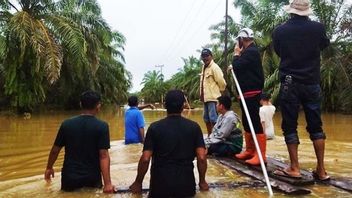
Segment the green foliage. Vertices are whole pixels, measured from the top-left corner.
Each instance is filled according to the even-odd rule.
[[[202,64],[200,60],[192,56],[187,59],[183,58],[184,65],[182,69],[179,69],[179,72],[172,76],[173,77],[169,80],[170,88],[173,89],[179,89],[184,91],[184,92],[188,97],[189,102],[199,99],[199,91],[200,79],[199,75],[201,72],[201,66]]]
[[[101,16],[101,9],[95,0],[62,0],[58,1],[50,0],[17,0],[18,9],[9,1],[0,1],[0,37],[1,75],[3,82],[4,93],[10,98],[12,106],[21,111],[30,111],[43,102],[65,105],[69,107],[78,107],[79,94],[84,90],[92,89],[102,93],[104,99],[108,102],[123,102],[127,96],[127,91],[131,86],[130,81],[131,77],[124,67],[124,58],[121,51],[125,43],[125,39],[122,34],[112,31]]]
[[[163,102],[163,98],[165,94],[168,89],[168,84],[163,81],[163,75],[158,71],[152,70],[154,71],[148,71],[144,76],[142,80],[141,85],[143,85],[143,87],[141,91],[141,97],[145,99],[143,100],[146,102],[153,102],[151,103],[159,102]]]
[[[342,0],[332,1],[311,0],[311,6],[314,12],[312,19],[319,21],[325,24],[328,36],[331,38],[331,44],[327,49],[323,51],[321,59],[321,82],[323,97],[323,109],[328,110],[337,111],[352,112],[352,56],[351,54],[352,50],[351,44],[352,40],[352,5],[346,3]],[[280,83],[278,77],[279,59],[274,52],[272,45],[271,35],[275,27],[288,19],[289,15],[282,10],[282,6],[288,4],[288,0],[283,1],[263,0],[258,1],[242,0],[235,0],[233,5],[241,10],[242,17],[241,26],[249,27],[255,31],[256,36],[255,40],[260,49],[262,57],[264,73],[265,73],[265,82],[264,91],[272,93],[274,102],[277,97]],[[230,23],[229,29],[236,29],[238,25]],[[223,41],[220,40],[221,42],[213,45],[218,47]],[[230,34],[229,38],[233,40],[233,35]]]

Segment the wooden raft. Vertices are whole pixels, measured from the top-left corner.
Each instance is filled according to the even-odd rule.
[[[331,179],[327,181],[322,181],[316,180],[314,181],[318,183],[318,182],[336,187],[347,191],[352,193],[352,178],[336,177],[331,176],[330,175]],[[270,164],[274,164],[276,166],[285,168],[289,166],[283,162],[272,158],[269,158],[267,159]],[[309,177],[313,178],[313,177],[312,173],[306,170],[302,169],[301,170],[301,175],[304,177]]]
[[[214,188],[215,189],[226,189],[243,188],[247,188],[264,187],[265,185],[265,184],[259,181],[252,181],[250,182],[216,182],[208,183],[210,189]],[[131,190],[127,187],[123,188],[118,188],[118,190],[114,193],[131,193]],[[146,193],[149,192],[149,188],[142,188],[142,193]]]
[[[219,163],[224,165],[228,167],[241,173],[263,182],[265,182],[265,179],[263,175],[259,166],[249,166],[238,160],[227,158],[212,158],[218,161]],[[302,187],[293,185],[285,181],[282,181],[278,179],[274,178],[269,175],[270,179],[270,185],[275,189],[291,195],[301,195],[310,194],[311,192],[310,190]]]
[[[281,176],[276,175],[272,172],[278,169],[284,169],[288,167],[288,165],[281,161],[277,160],[273,158],[267,157],[267,163],[266,165],[271,185],[273,188],[281,191],[288,194],[309,194],[310,190],[305,188],[299,187],[309,185],[316,183],[321,183],[333,186],[347,191],[352,193],[352,178],[343,178],[331,177],[331,179],[327,181],[323,181],[315,180],[311,172],[301,169],[302,178],[300,179]],[[220,163],[232,169],[242,173],[246,175],[259,180],[265,182],[265,180],[260,166],[252,166],[245,163],[244,160],[240,160],[232,158],[209,157],[216,160]]]

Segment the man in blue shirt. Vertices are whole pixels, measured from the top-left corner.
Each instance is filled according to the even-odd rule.
[[[144,127],[145,125],[144,118],[141,112],[138,107],[138,98],[135,96],[130,96],[128,99],[128,104],[130,107],[125,112],[125,144],[139,143],[143,143],[144,139]]]

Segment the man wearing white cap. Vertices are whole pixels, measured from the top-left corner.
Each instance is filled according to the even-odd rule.
[[[304,110],[307,124],[306,128],[310,135],[310,138],[313,143],[317,161],[316,169],[313,172],[314,178],[321,181],[329,179],[324,166],[325,134],[322,128],[320,105],[321,98],[320,79],[320,51],[327,47],[330,42],[326,35],[326,32],[323,24],[312,21],[307,16],[313,13],[308,0],[290,0],[290,4],[284,7],[285,11],[291,15],[291,18],[285,23],[279,26],[274,30],[273,37],[274,50],[281,59],[279,69],[279,76],[281,83],[279,96],[282,116],[282,128],[290,158],[290,168],[275,171],[276,174],[289,177],[299,178],[301,177],[298,159],[298,149],[299,139],[297,133],[297,122],[300,105],[302,105]]]
[[[254,32],[248,28],[244,28],[239,31],[237,38],[237,43],[234,50],[234,55],[232,65],[234,72],[235,73],[241,88],[253,126],[260,149],[260,151],[257,151],[255,147],[254,140],[251,134],[249,125],[242,102],[241,103],[242,117],[246,147],[244,152],[235,155],[236,158],[246,160],[245,162],[251,165],[259,165],[260,163],[258,152],[262,154],[264,162],[266,159],[266,135],[264,134],[259,115],[260,103],[260,97],[264,84],[264,77],[260,53],[254,42]]]

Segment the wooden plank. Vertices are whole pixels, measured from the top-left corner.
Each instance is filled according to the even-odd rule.
[[[328,181],[323,181],[315,180],[315,182],[323,183],[329,185],[345,190],[352,193],[352,178],[347,178],[339,177],[341,178],[331,176],[331,179]],[[289,166],[283,162],[273,158],[267,158],[267,160],[269,164],[273,164],[279,167],[285,168]],[[314,178],[311,172],[307,171],[308,170],[301,169],[301,172],[302,176],[307,177],[313,178],[314,181]]]
[[[315,181],[312,175],[310,174],[302,174],[303,171],[304,173],[304,170],[301,170],[301,171],[302,178],[296,179],[298,178],[293,178],[282,176],[275,175],[273,172],[278,169],[284,169],[288,167],[288,165],[280,161],[273,158],[267,157],[267,165],[268,173],[270,177],[278,179],[282,181],[284,181],[293,185],[302,186],[307,185],[311,185],[315,183]],[[258,169],[258,167],[261,172],[261,168],[258,165],[257,169]]]
[[[261,172],[257,170],[252,168],[252,166],[248,166],[241,163],[236,160],[227,158],[213,158],[216,160],[221,164],[222,164],[232,169],[263,182],[265,182],[265,178]],[[270,185],[275,189],[291,195],[301,195],[310,194],[311,192],[310,190],[302,187],[298,187],[290,184],[286,182],[273,178],[270,178]]]
[[[267,162],[266,166],[269,178],[274,178],[281,181],[297,186],[301,186],[310,185],[315,183],[315,181],[311,174],[302,174],[302,178],[299,179],[276,175],[273,172],[278,169],[283,169],[288,167],[288,165],[280,161],[267,157]],[[244,166],[245,166],[250,169],[255,170],[259,172],[263,172],[260,166],[255,166],[245,163],[245,160],[241,160],[233,158],[232,160],[236,161]]]
[[[338,188],[345,190],[351,193],[352,193],[352,178],[336,178],[332,177],[329,181],[323,181],[322,183],[331,185]]]
[[[226,189],[245,188],[251,188],[260,187],[264,187],[265,185],[265,184],[259,181],[252,181],[248,182],[216,182],[208,183],[210,189],[214,188],[215,189],[220,189],[218,188]],[[130,189],[125,187],[126,188],[118,188],[118,190],[114,193],[131,193]],[[142,193],[147,193],[149,190],[149,188],[142,188]]]

